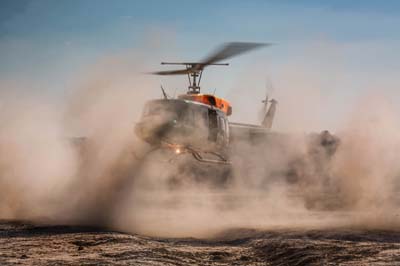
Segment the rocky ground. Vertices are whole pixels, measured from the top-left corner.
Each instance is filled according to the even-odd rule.
[[[148,237],[144,236],[103,230],[99,228],[55,225],[47,226],[19,222],[1,221],[0,226],[0,265],[400,265],[400,232],[394,231],[379,231],[340,229],[322,230],[294,230],[262,231],[242,229],[229,230],[222,233],[217,237],[205,240],[188,238],[174,239]]]

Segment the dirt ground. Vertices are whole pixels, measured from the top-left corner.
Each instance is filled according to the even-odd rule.
[[[24,222],[8,221],[1,221],[0,226],[0,265],[400,265],[400,231],[379,231],[340,229],[320,230],[293,230],[263,231],[244,229],[234,229],[225,231],[215,238],[206,240],[202,239],[184,238],[177,239],[157,238],[111,231],[90,227],[51,225],[36,225]]]

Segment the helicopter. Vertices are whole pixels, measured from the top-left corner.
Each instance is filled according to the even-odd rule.
[[[270,43],[230,42],[222,45],[213,53],[201,61],[195,62],[162,62],[161,65],[179,65],[185,67],[182,69],[152,72],[151,74],[160,75],[187,75],[189,82],[186,94],[179,95],[175,98],[169,97],[161,85],[162,99],[151,100],[145,103],[141,119],[135,126],[135,133],[141,139],[150,144],[152,148],[150,152],[159,149],[168,149],[177,155],[190,154],[199,162],[217,164],[231,164],[228,155],[228,151],[235,135],[264,135],[271,130],[276,110],[277,101],[273,99],[268,100],[268,96],[263,100],[265,115],[260,125],[247,124],[231,122],[228,117],[232,115],[233,108],[229,101],[211,94],[202,94],[200,85],[204,69],[209,66],[228,66],[229,63],[219,63],[226,59],[263,47],[273,45]]]

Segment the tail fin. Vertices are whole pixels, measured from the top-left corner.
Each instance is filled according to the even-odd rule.
[[[263,114],[266,114],[267,110],[267,108],[269,100],[268,94],[267,93],[266,98],[261,102],[264,104],[263,109]]]
[[[272,127],[274,117],[276,110],[277,101],[273,99],[269,101],[271,102],[271,103],[269,108],[262,122],[262,126],[268,129],[271,129]]]

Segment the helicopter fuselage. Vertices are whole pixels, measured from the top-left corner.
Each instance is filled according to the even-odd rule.
[[[180,147],[202,151],[214,151],[223,149],[227,147],[229,143],[229,126],[226,114],[220,109],[208,104],[182,99],[160,99],[148,101],[145,105],[142,116],[141,121],[136,124],[135,131],[136,135],[143,140],[154,146],[168,145],[172,147]]]

